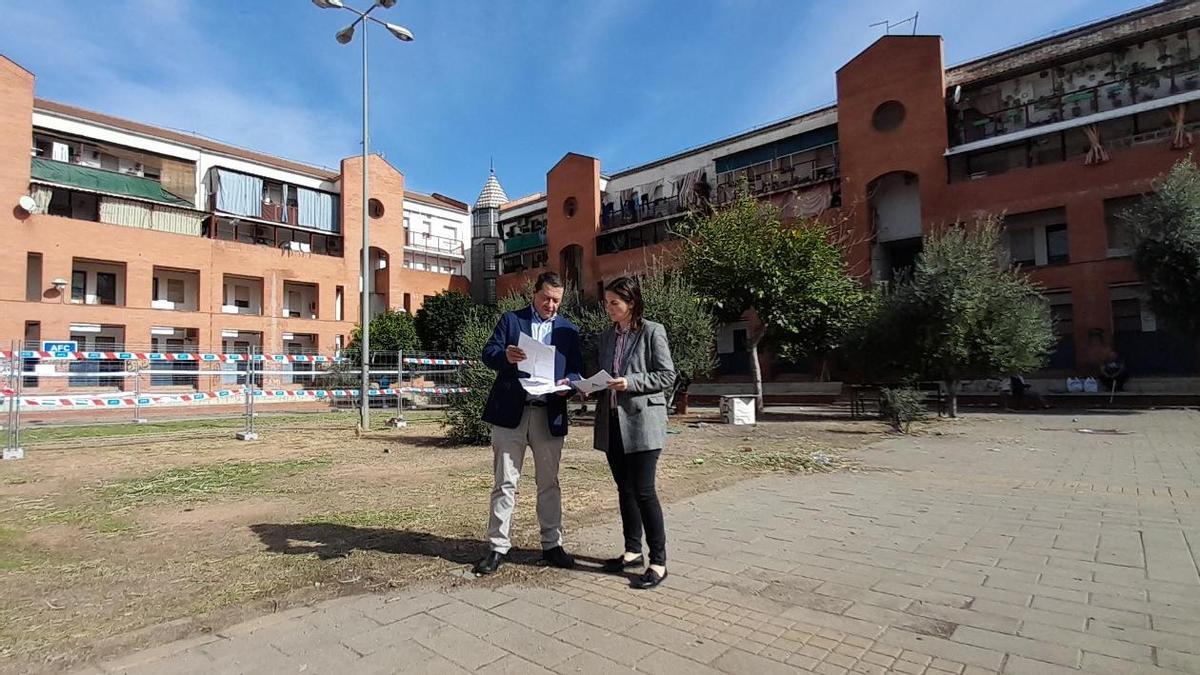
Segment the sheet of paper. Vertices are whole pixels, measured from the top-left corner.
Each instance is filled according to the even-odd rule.
[[[521,379],[520,382],[524,390],[529,394],[533,396],[542,396],[554,393],[571,390],[571,387],[567,385],[557,385],[552,382],[528,379]]]
[[[525,333],[520,333],[517,347],[524,352],[526,359],[516,365],[519,370],[528,374],[530,380],[553,382],[555,371],[555,360],[556,350],[554,346],[544,344],[535,340]]]
[[[581,392],[585,394],[590,394],[596,391],[606,389],[608,381],[614,378],[605,370],[602,370],[589,378],[574,382],[576,388]]]
[[[517,346],[525,353],[526,359],[518,364],[518,370],[527,373],[530,377],[520,379],[520,383],[527,393],[534,396],[541,396],[558,392],[571,390],[571,386],[555,384],[555,360],[556,350],[554,346],[542,344],[523,332],[519,337]]]

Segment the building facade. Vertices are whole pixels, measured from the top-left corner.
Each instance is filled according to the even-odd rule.
[[[1010,255],[1045,289],[1060,337],[1050,363],[1050,372],[1093,373],[1111,349],[1121,353],[1137,375],[1193,375],[1200,367],[1196,347],[1154,317],[1130,259],[1130,236],[1120,214],[1154,188],[1154,180],[1191,152],[1200,122],[1200,1],[1170,0],[953,67],[944,65],[941,36],[885,36],[837,71],[837,104],[607,176],[598,159],[568,152],[547,174],[546,193],[530,203],[500,207],[502,243],[499,295],[518,290],[539,267],[555,268],[594,296],[605,281],[672,257],[671,224],[693,210],[722,205],[743,182],[754,195],[779,205],[785,218],[821,218],[845,236],[849,265],[865,282],[886,280],[915,261],[925,232],[989,215],[1000,218]],[[745,323],[724,326],[717,344],[724,374],[744,373]],[[774,363],[767,366],[771,378],[806,377],[805,364]]]
[[[205,139],[34,98],[34,75],[0,56],[0,185],[0,223],[6,243],[0,250],[0,343],[22,340],[35,349],[42,341],[72,341],[83,351],[242,352],[332,354],[346,344],[359,317],[362,206],[360,157],[343,160],[336,171],[273,157]],[[378,156],[371,156],[369,311],[417,310],[425,298],[447,289],[466,290],[470,234],[467,205],[449,198],[406,191],[404,175]]]

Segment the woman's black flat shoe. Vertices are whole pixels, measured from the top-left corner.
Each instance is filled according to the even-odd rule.
[[[660,576],[653,569],[647,569],[642,575],[632,580],[631,587],[637,589],[649,589],[659,586],[667,577],[669,573],[665,572]]]
[[[604,571],[614,574],[620,573],[626,569],[633,567],[637,567],[642,565],[644,560],[643,555],[639,555],[635,558],[626,562],[623,556],[604,561],[603,566]]]

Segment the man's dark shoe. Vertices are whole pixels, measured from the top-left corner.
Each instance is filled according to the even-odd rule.
[[[563,547],[559,546],[550,549],[544,550],[542,554],[542,560],[546,563],[552,566],[565,569],[569,569],[574,568],[575,562],[573,558],[564,551]]]
[[[497,571],[506,556],[496,551],[492,551],[477,563],[473,569],[473,573],[477,575],[489,575]]]
[[[604,571],[614,574],[618,574],[629,568],[638,567],[642,566],[644,562],[644,556],[639,554],[631,560],[625,560],[624,556],[605,560],[603,564]]]

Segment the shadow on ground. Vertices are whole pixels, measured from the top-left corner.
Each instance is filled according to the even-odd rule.
[[[328,523],[305,523],[301,524],[257,524],[249,526],[270,552],[289,555],[313,555],[323,560],[346,557],[355,550],[397,555],[413,555],[442,559],[459,565],[474,565],[488,552],[486,543],[477,539],[452,538],[426,532],[407,531],[385,528],[366,528]],[[514,548],[507,555],[506,564],[542,567],[541,551]],[[578,570],[602,573],[603,559],[586,556],[575,555]]]

